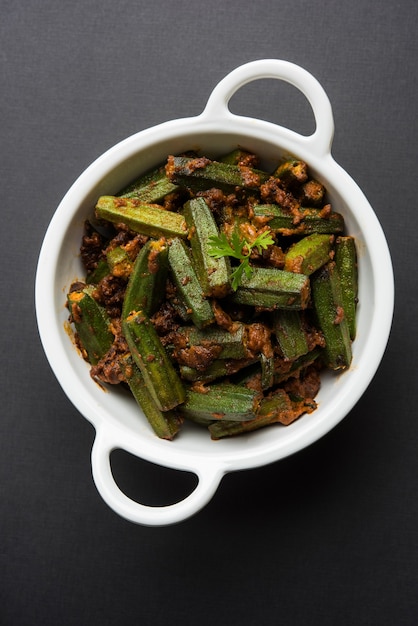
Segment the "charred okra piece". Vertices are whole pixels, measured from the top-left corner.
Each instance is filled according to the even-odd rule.
[[[93,296],[95,286],[87,286],[81,290],[70,292],[67,296],[68,307],[70,312],[70,318],[73,323],[77,333],[81,349],[85,352],[84,357],[91,365],[95,365],[106,353],[110,348],[114,340],[114,336],[110,328],[110,320],[104,308],[96,300]]]
[[[228,153],[223,155],[217,159],[219,162],[224,163],[231,165],[250,165],[250,163],[253,163],[258,160],[255,154],[241,148],[237,148]]]
[[[219,232],[213,215],[205,201],[204,198],[194,198],[186,203],[184,207],[184,216],[188,227],[194,264],[198,278],[202,286],[204,294],[209,297],[224,297],[230,290],[230,263],[228,257],[215,258],[209,254],[211,246],[210,242],[211,238],[219,236]]]
[[[338,237],[335,248],[335,260],[339,274],[341,285],[343,306],[350,332],[351,339],[354,340],[356,335],[356,312],[358,297],[358,273],[356,247],[354,238],[350,236]]]
[[[179,187],[171,182],[168,178],[165,171],[165,166],[163,165],[141,176],[118,194],[120,197],[129,198],[135,198],[145,203],[158,203],[163,201],[166,196],[176,191]]]
[[[242,276],[241,283],[233,294],[228,297],[231,301],[238,304],[256,306],[267,309],[304,309],[308,306],[310,298],[310,282],[307,276],[273,268],[253,267],[251,277]]]
[[[311,278],[313,303],[316,317],[325,339],[324,357],[327,366],[334,370],[347,368],[351,362],[352,356],[350,334],[347,320],[345,316],[340,279],[335,261],[330,261],[316,272]]]
[[[269,178],[269,174],[260,170],[243,166],[213,161],[203,157],[192,158],[179,156],[169,156],[166,167],[166,172],[169,179],[174,183],[180,186],[188,188],[194,191],[200,191],[212,188],[217,188],[227,192],[233,192],[237,187],[255,192]]]
[[[225,382],[213,383],[206,389],[204,393],[195,391],[191,388],[187,389],[186,396],[186,400],[179,408],[182,415],[187,418],[192,419],[221,420],[240,421],[254,419],[259,401],[259,395],[256,391]]]
[[[122,311],[122,317],[125,318],[133,311],[143,310],[149,316],[155,313],[164,298],[168,268],[168,247],[165,239],[161,238],[157,240],[148,240],[141,249],[136,259],[127,287],[125,294]]]
[[[329,261],[332,251],[333,235],[314,233],[299,240],[291,246],[285,255],[285,262],[284,269],[291,272],[300,273],[310,275],[324,264]]]
[[[187,237],[187,227],[184,218],[179,213],[168,211],[156,204],[147,204],[135,198],[123,198],[112,196],[101,196],[98,201],[96,207],[96,215],[99,219],[103,219],[115,223],[125,223],[132,231],[153,237],[158,238],[163,236],[170,237],[178,236],[183,238]]]
[[[185,398],[185,391],[181,381],[172,363],[167,354],[153,325],[143,311],[130,313],[122,322],[123,332],[133,358],[140,370],[147,386],[158,408],[163,412],[174,408],[183,402]]]
[[[273,317],[273,329],[279,346],[284,358],[292,361],[305,354],[309,351],[307,337],[304,331],[302,318],[299,311],[285,310],[279,310],[274,312]]]
[[[332,211],[328,213],[319,208],[303,207],[300,210],[300,218],[295,220],[295,216],[288,211],[276,204],[255,205],[253,209],[255,218],[260,218],[267,223],[269,227],[273,232],[288,236],[295,235],[307,235],[313,233],[333,234],[342,233],[344,229],[344,220],[342,215]]]
[[[193,322],[200,329],[214,322],[214,315],[210,302],[206,299],[200,282],[197,276],[192,260],[189,248],[185,242],[179,238],[175,238],[171,242],[168,255],[172,278],[177,290],[180,302],[184,303],[186,311]]]
[[[131,355],[129,354],[121,358],[121,365],[126,381],[135,400],[141,409],[157,436],[163,439],[172,440],[179,431],[183,421],[177,413],[173,410],[162,412],[156,404],[147,386],[139,368],[133,360]]]

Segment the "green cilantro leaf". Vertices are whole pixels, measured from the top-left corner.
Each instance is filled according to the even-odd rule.
[[[275,244],[270,230],[266,230],[259,234],[254,241],[250,243],[244,238],[240,238],[237,232],[233,231],[230,241],[224,232],[216,236],[212,236],[209,241],[209,255],[215,258],[219,258],[227,256],[238,259],[240,262],[233,270],[231,276],[232,281],[231,285],[235,292],[241,283],[244,272],[246,277],[250,278],[252,274],[252,268],[249,262],[252,250],[256,248],[259,254],[270,245]]]

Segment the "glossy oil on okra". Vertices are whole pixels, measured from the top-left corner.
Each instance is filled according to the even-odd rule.
[[[97,197],[93,219],[87,222],[79,252],[86,274],[73,284],[67,296],[69,317],[81,355],[90,365],[91,378],[105,385],[121,385],[129,390],[155,435],[168,440],[179,436],[190,421],[207,430],[212,440],[241,435],[275,424],[287,426],[305,414],[314,412],[322,374],[326,369],[340,372],[350,368],[356,328],[358,271],[355,240],[345,229],[344,215],[329,203],[325,186],[310,175],[308,164],[294,156],[279,160],[270,172],[259,167],[259,156],[239,146],[214,158],[194,153],[171,155],[148,172],[139,172],[135,180],[115,195]]]

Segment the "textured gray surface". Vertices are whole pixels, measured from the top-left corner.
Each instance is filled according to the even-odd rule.
[[[322,625],[412,625],[417,614],[418,556],[417,528],[418,440],[416,367],[417,341],[416,323],[417,297],[416,258],[417,224],[415,170],[418,160],[417,104],[418,84],[417,2],[404,2],[268,0],[245,4],[236,0],[200,3],[156,0],[152,2],[76,0],[70,3],[34,0],[23,3],[0,0],[0,158],[2,210],[2,249],[0,479],[0,620],[4,625],[158,624]],[[170,119],[200,114],[214,85],[237,65],[259,58],[282,58],[302,65],[319,79],[332,101],[336,127],[333,154],[364,191],[384,227],[393,257],[396,283],[396,307],[392,334],[383,362],[369,389],[350,415],[328,436],[302,453],[272,466],[227,476],[210,504],[194,518],[174,527],[155,529],[134,526],[117,517],[101,500],[92,482],[89,457],[94,432],[64,396],[50,370],[38,339],[34,310],[34,275],[43,235],[59,201],[83,169],[110,146],[137,131]],[[302,132],[313,128],[309,105],[292,88],[266,81],[261,98],[257,84],[246,86],[231,101],[232,110],[287,125]],[[148,502],[162,503],[191,489],[191,477],[156,468],[118,451],[114,456],[115,475],[127,493]]]

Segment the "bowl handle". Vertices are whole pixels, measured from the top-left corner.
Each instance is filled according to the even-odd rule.
[[[213,496],[225,472],[221,468],[199,462],[193,470],[198,478],[198,484],[192,493],[182,500],[172,505],[160,506],[143,505],[131,499],[123,493],[115,482],[110,463],[110,455],[113,450],[119,448],[126,449],[126,446],[115,445],[115,439],[111,439],[102,432],[97,431],[91,455],[93,480],[100,494],[109,507],[125,519],[138,524],[149,526],[162,526],[177,523],[190,517],[203,508]]]
[[[285,81],[299,89],[306,97],[312,108],[316,125],[315,131],[311,135],[305,136],[280,126],[273,124],[280,133],[307,145],[309,149],[319,156],[329,155],[334,133],[334,123],[332,109],[328,96],[319,82],[308,72],[299,66],[288,61],[273,59],[265,59],[251,62],[238,67],[223,78],[212,91],[202,115],[212,118],[226,117],[233,118],[240,117],[231,113],[228,107],[229,100],[239,88],[254,80],[271,78]]]

